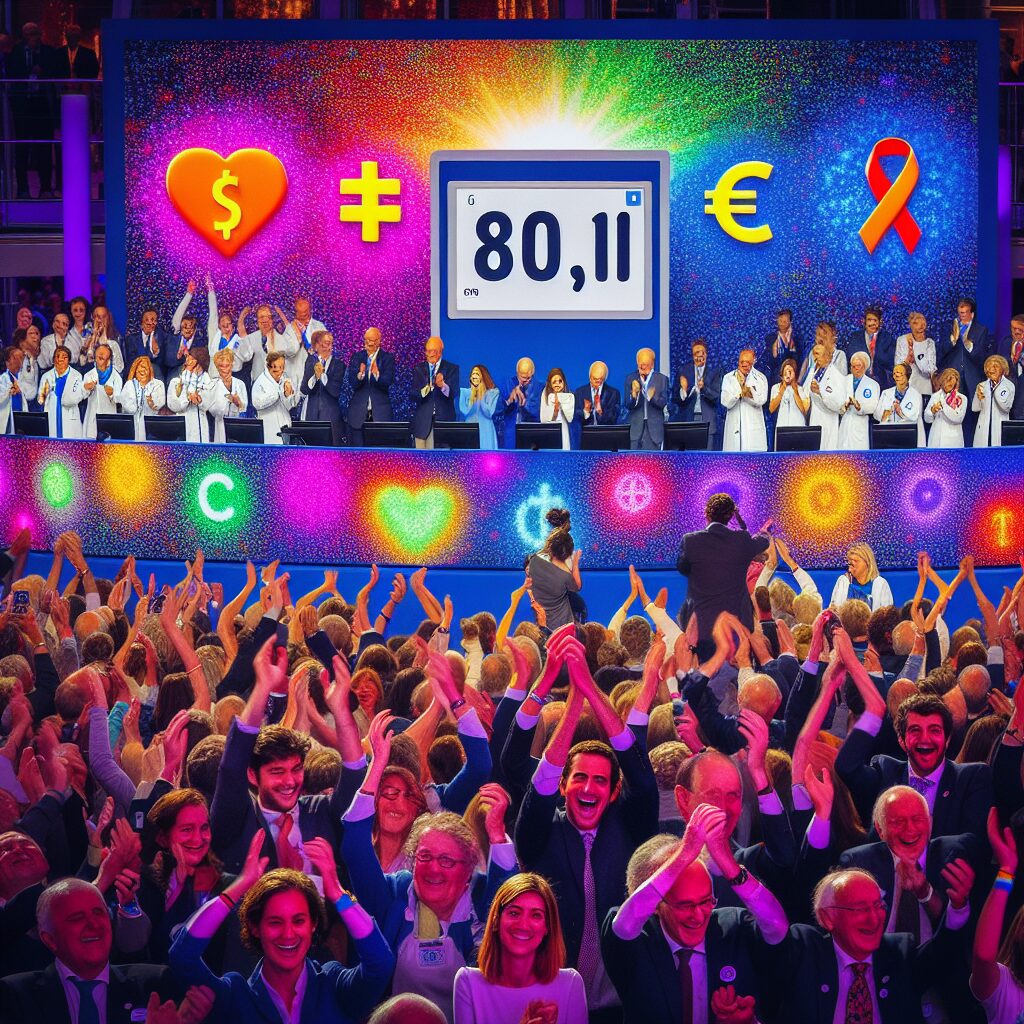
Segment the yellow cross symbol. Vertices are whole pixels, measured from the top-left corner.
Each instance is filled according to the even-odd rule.
[[[396,178],[379,178],[377,161],[362,161],[361,166],[361,177],[357,179],[341,179],[339,192],[343,195],[356,195],[361,197],[358,204],[343,204],[340,208],[340,221],[350,223],[362,223],[362,241],[378,242],[380,238],[380,226],[381,222],[398,223],[401,219],[401,204],[380,205],[379,199],[381,195],[400,196],[402,183]]]

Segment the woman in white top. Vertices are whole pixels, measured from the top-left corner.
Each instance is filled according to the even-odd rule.
[[[102,306],[97,306],[93,308],[92,331],[86,339],[79,352],[78,363],[80,367],[91,367],[95,361],[95,349],[98,344],[105,343],[111,347],[113,367],[120,373],[124,371],[124,360],[120,342],[120,334],[113,322],[108,309]]]
[[[871,360],[866,352],[856,351],[849,359],[851,373],[846,377],[847,396],[840,424],[838,446],[840,450],[868,450],[870,446],[870,419],[877,409],[880,396],[879,383],[866,375]]]
[[[910,386],[924,396],[930,396],[933,390],[931,379],[937,368],[935,341],[927,336],[927,320],[921,312],[912,312],[908,315],[909,333],[901,335],[896,341],[895,364],[905,364],[910,374]]]
[[[772,387],[769,402],[769,412],[776,416],[775,429],[782,427],[805,427],[807,414],[810,407],[810,399],[806,388],[801,387],[798,380],[798,367],[795,359],[791,357],[784,360],[780,369],[780,381]]]
[[[499,887],[491,904],[477,960],[479,968],[462,967],[454,978],[454,1024],[515,1024],[535,1020],[560,1024],[586,1024],[588,1017],[583,978],[574,970],[565,968],[566,954],[556,899],[548,882],[538,874],[522,873],[511,877]]]
[[[216,363],[215,354],[224,349],[230,350],[233,356],[232,372],[236,374],[241,373],[244,363],[253,356],[242,344],[242,340],[236,329],[236,322],[229,310],[219,310],[217,297],[211,277],[207,274],[205,282],[207,287],[208,311],[207,337],[212,361]],[[191,294],[187,292],[183,302],[191,301]]]
[[[54,367],[44,373],[40,382],[39,399],[49,418],[49,433],[52,438],[79,438],[83,437],[80,404],[85,397],[82,378],[77,370],[70,368],[71,356],[67,347],[60,346],[54,351]]]
[[[213,359],[216,373],[211,375],[213,399],[208,410],[214,421],[213,443],[225,443],[226,438],[224,422],[226,418],[237,418],[245,413],[248,402],[248,394],[244,382],[232,375],[235,353],[230,349],[224,348],[214,354]]]
[[[152,362],[148,356],[140,356],[133,361],[121,393],[120,403],[124,412],[134,416],[135,426],[135,440],[146,441],[145,416],[157,416],[165,403],[165,387],[162,381],[154,376]]]
[[[70,317],[64,313],[59,313],[54,316],[52,326],[53,332],[42,339],[39,356],[39,364],[44,370],[53,366],[53,353],[58,345],[63,345],[71,351],[72,362],[76,362],[79,356],[80,342],[70,331]]]
[[[298,393],[293,383],[285,375],[285,354],[281,352],[269,352],[266,357],[266,370],[253,382],[252,403],[264,425],[264,443],[275,444],[284,444],[280,434],[280,429],[291,425],[290,411],[298,403]]]
[[[75,352],[75,360],[78,360],[81,349],[86,343],[93,331],[93,326],[89,318],[89,309],[88,300],[82,296],[78,296],[71,299],[69,307],[71,327],[69,333],[72,343],[68,347]]]
[[[83,391],[87,394],[83,437],[97,439],[97,414],[116,414],[118,410],[117,405],[122,389],[122,379],[112,364],[112,353],[109,343],[101,342],[95,348],[95,366],[83,375]]]
[[[575,396],[568,390],[564,374],[560,369],[555,368],[550,371],[541,398],[540,423],[560,423],[562,435],[562,450],[570,450],[570,437],[569,426],[573,420],[575,407]]]
[[[894,387],[883,390],[875,411],[875,419],[882,424],[916,424],[918,432],[918,445],[923,448],[926,444],[926,440],[922,416],[923,399],[919,392],[909,386],[910,371],[906,363],[896,362],[893,369]]]
[[[948,368],[939,376],[940,388],[931,395],[927,402],[924,413],[925,421],[932,424],[928,437],[928,448],[964,448],[963,424],[968,407],[968,400],[959,390],[960,375],[955,369]]]
[[[178,376],[167,384],[167,403],[172,412],[185,417],[186,429],[186,441],[196,443],[207,443],[209,439],[209,422],[206,413],[214,401],[213,385],[208,373],[209,361],[209,352],[206,347],[194,346],[186,352],[184,364]]]
[[[979,383],[972,404],[973,411],[979,413],[974,436],[974,447],[1001,446],[1002,423],[1009,419],[1014,400],[1015,385],[1009,377],[1009,364],[1002,355],[991,355],[985,360],[984,369],[986,380]]]
[[[847,552],[847,572],[839,577],[834,586],[830,601],[832,607],[837,608],[848,600],[859,599],[868,604],[872,611],[893,604],[892,593],[887,581],[880,575],[872,548],[867,543],[859,542],[852,545]]]

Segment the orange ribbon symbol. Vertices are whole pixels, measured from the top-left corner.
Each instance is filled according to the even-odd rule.
[[[921,237],[921,229],[907,208],[907,204],[919,178],[919,165],[912,146],[902,138],[889,137],[879,140],[873,147],[866,163],[865,171],[868,183],[877,205],[860,229],[859,234],[869,254],[873,253],[879,242],[889,228],[894,227],[908,253],[913,253]],[[906,162],[894,181],[890,181],[881,166],[881,158],[892,156],[906,157]]]

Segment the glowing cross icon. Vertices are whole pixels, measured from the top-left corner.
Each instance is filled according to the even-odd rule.
[[[649,478],[642,473],[632,472],[624,475],[618,482],[615,489],[615,498],[620,509],[627,514],[635,514],[645,510],[652,502],[652,490]]]
[[[344,223],[359,223],[363,226],[361,236],[363,242],[378,242],[380,238],[380,226],[381,222],[398,223],[401,219],[401,204],[381,205],[379,201],[381,195],[396,196],[401,195],[401,181],[396,178],[379,178],[377,161],[362,161],[361,166],[361,177],[357,179],[341,179],[339,192],[343,195],[355,195],[360,197],[359,203],[343,204],[340,208],[340,221]]]

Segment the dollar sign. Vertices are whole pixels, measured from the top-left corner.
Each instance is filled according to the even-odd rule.
[[[239,186],[238,178],[225,169],[219,179],[213,183],[212,190],[213,199],[228,212],[228,219],[221,221],[214,221],[214,229],[221,232],[224,240],[229,240],[231,233],[239,224],[241,220],[241,209],[234,200],[224,195],[224,189],[229,186]]]

